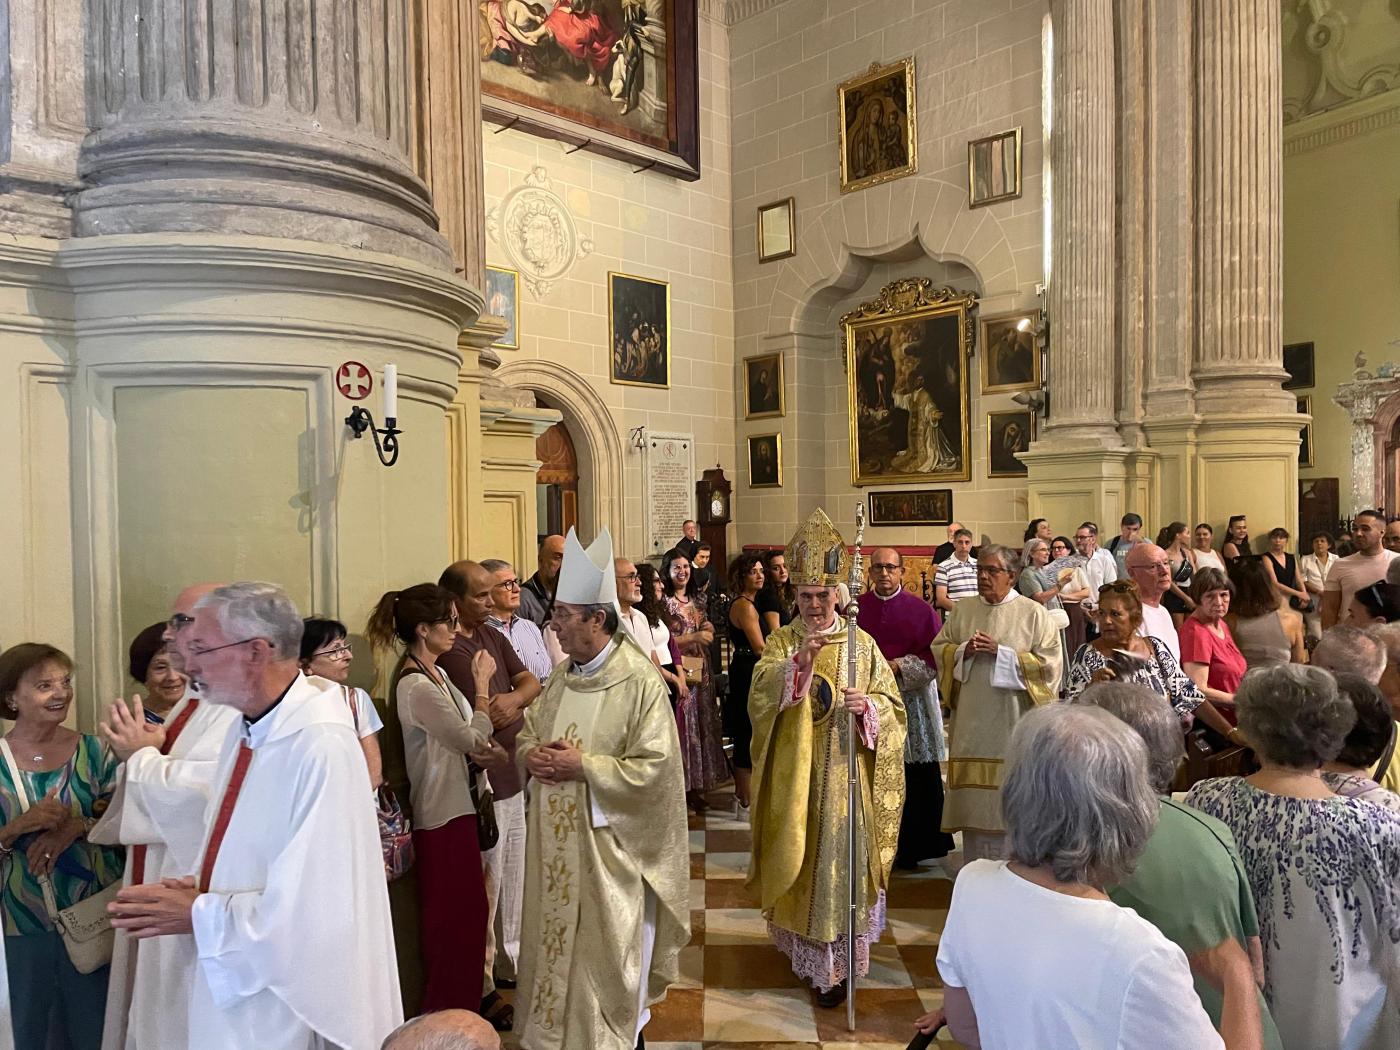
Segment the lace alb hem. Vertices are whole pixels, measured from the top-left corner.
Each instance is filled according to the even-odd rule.
[[[833,942],[818,942],[777,926],[769,922],[768,933],[775,946],[789,958],[794,974],[809,982],[820,991],[826,991],[845,981],[847,976],[847,960],[846,939],[843,934]],[[866,933],[857,935],[855,957],[857,978],[869,973],[869,957],[870,945],[878,941],[884,929],[886,918],[885,891],[879,890],[875,905],[870,910]]]

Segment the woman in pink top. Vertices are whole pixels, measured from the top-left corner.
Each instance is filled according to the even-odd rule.
[[[1214,569],[1203,569],[1193,577],[1191,592],[1197,607],[1179,628],[1182,668],[1233,727],[1235,721],[1234,696],[1246,669],[1246,661],[1236,645],[1224,618],[1229,609],[1233,586],[1224,574]],[[1237,743],[1238,730],[1231,728],[1229,740]]]

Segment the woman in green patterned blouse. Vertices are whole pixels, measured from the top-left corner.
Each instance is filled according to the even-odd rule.
[[[84,975],[73,967],[44,902],[40,877],[50,878],[59,910],[97,893],[122,877],[124,851],[90,844],[85,835],[109,801],[117,777],[117,760],[96,738],[63,727],[73,700],[72,660],[56,647],[26,642],[0,654],[0,714],[15,721],[6,737],[31,807],[23,813],[9,762],[0,762],[0,914],[3,921],[15,1044],[19,1047],[46,1047],[51,1010],[60,1011],[72,1050],[100,1050],[109,967]]]

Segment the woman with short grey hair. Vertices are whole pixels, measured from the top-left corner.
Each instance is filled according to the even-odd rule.
[[[1322,766],[1338,757],[1355,720],[1354,710],[1327,670],[1289,663],[1248,672],[1236,694],[1240,728],[1263,767],[1252,776],[1204,780],[1193,787],[1185,801],[1225,823],[1235,837],[1258,909],[1264,953],[1265,993],[1287,1050],[1391,1050],[1400,1045],[1400,816],[1365,801],[1337,796],[1322,778]]]
[[[1012,733],[1002,794],[1008,860],[975,860],[960,870],[938,954],[947,1023],[958,1041],[983,1048],[1074,1047],[1078,1050],[1157,1050],[1162,1047],[1218,1048],[1223,1043],[1193,992],[1187,956],[1149,923],[1112,903],[1103,887],[1130,874],[1157,820],[1157,800],[1148,779],[1148,754],[1140,737],[1122,721],[1095,707],[1049,704],[1025,715]],[[1228,1048],[1259,1047],[1259,1018],[1248,957],[1232,942],[1205,950],[1196,961],[1205,975],[1221,982],[1226,992],[1221,1027]],[[929,1031],[941,1018],[934,1013],[918,1019],[921,1030]]]

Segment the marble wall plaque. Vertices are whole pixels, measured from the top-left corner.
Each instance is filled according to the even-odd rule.
[[[682,524],[695,516],[694,438],[691,434],[647,433],[644,455],[645,502],[647,527],[647,551],[657,558],[671,548],[683,535]]]

